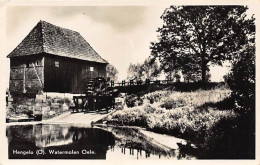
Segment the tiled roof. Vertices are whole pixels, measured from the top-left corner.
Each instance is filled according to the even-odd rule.
[[[12,58],[12,57],[32,55],[36,55],[42,53],[46,53],[54,55],[89,61],[101,63],[108,63],[101,57],[97,53],[81,35],[77,32],[67,29],[59,27],[41,20],[25,38],[7,57]]]

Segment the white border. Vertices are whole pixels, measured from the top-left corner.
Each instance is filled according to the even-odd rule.
[[[170,5],[255,5],[259,6],[260,11],[260,1],[254,0],[225,0],[227,1],[219,0],[198,0],[192,1],[160,0],[162,1],[154,0],[101,0],[79,1],[38,1],[34,0],[28,1],[0,1],[0,70],[4,70],[6,64],[4,64],[2,59],[6,58],[7,52],[5,52],[5,47],[4,43],[9,41],[7,40],[5,35],[6,9],[9,6],[122,6],[126,5],[135,6],[147,6],[145,5],[155,6],[163,4]],[[21,165],[36,164],[50,164],[48,165],[57,164],[90,164],[126,164],[126,165],[135,163],[138,164],[215,164],[229,165],[232,164],[250,164],[260,165],[259,156],[260,156],[259,147],[259,109],[260,107],[258,102],[259,98],[259,93],[256,94],[256,158],[255,160],[206,160],[184,161],[180,160],[176,161],[170,160],[151,160],[125,161],[115,160],[111,161],[105,160],[42,160],[8,160],[8,150],[6,134],[5,111],[5,92],[5,88],[0,88],[0,92],[2,97],[0,97],[0,119],[0,165],[13,164],[19,163]],[[259,53],[259,41],[258,37],[259,29],[259,11],[255,11],[256,25],[256,55],[260,54]],[[256,80],[259,76],[259,66],[257,65],[259,62],[259,58],[260,57],[256,56]],[[256,91],[259,91],[259,83],[257,80],[256,83]],[[2,76],[0,71],[0,84],[2,81]]]

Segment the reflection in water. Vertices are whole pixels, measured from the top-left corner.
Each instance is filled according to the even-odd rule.
[[[9,158],[41,158],[46,159],[51,158],[78,159],[82,158],[87,159],[105,159],[107,150],[109,146],[115,146],[115,141],[114,136],[109,132],[96,128],[84,128],[62,125],[31,125],[27,126],[11,126],[7,128],[7,134],[9,145]],[[44,154],[41,153],[37,155],[37,150],[39,153],[39,150],[42,150]],[[28,154],[25,154],[27,150]]]
[[[6,133],[9,145],[9,158],[12,159],[118,159],[118,157],[124,159],[154,159],[169,158],[177,159],[190,158],[176,151],[166,151],[163,149],[153,145],[150,141],[146,139],[135,130],[129,129],[115,129],[109,130],[97,128],[91,128],[77,127],[68,125],[50,124],[40,124],[38,125],[27,125],[7,126]]]

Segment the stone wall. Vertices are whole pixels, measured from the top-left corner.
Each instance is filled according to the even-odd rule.
[[[21,118],[25,120],[44,120],[52,118],[61,114],[65,112],[69,111],[69,106],[73,105],[72,97],[63,97],[55,95],[49,96],[45,94],[37,94],[35,98],[33,98],[22,96],[18,97],[16,95],[14,98],[9,94],[8,98],[7,111],[7,120],[11,119],[15,120]]]

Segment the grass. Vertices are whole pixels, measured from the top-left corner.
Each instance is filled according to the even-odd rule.
[[[220,87],[215,87],[209,90],[199,90],[187,92],[183,92],[171,90],[164,90],[156,91],[142,95],[131,95],[126,102],[128,102],[129,107],[119,111],[117,111],[106,118],[109,124],[120,125],[140,126],[152,131],[172,135],[183,138],[196,144],[202,147],[206,147],[212,142],[211,139],[214,139],[215,134],[212,134],[213,128],[222,121],[229,120],[234,120],[238,115],[231,109],[224,109],[222,104],[226,102],[226,100],[230,99],[231,91],[227,88],[222,86]],[[217,108],[222,107],[221,110]]]

